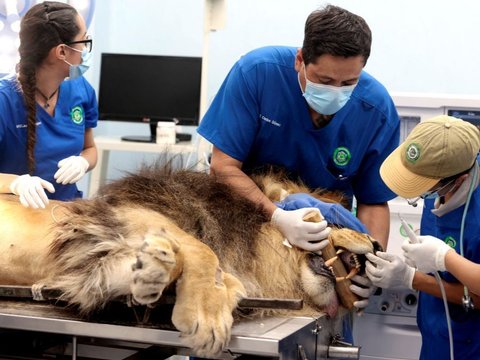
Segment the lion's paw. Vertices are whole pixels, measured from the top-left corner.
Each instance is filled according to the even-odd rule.
[[[182,341],[190,347],[196,356],[209,358],[219,354],[227,345],[230,339],[231,329],[233,322],[233,311],[236,307],[240,298],[246,294],[243,286],[238,279],[227,273],[222,273],[223,283],[218,283],[218,276],[215,283],[211,288],[202,288],[196,287],[193,293],[190,288],[186,291],[180,290],[177,286],[177,298],[172,317],[173,324],[181,333]]]
[[[134,302],[144,305],[155,303],[160,297],[164,289],[171,282],[171,274],[176,264],[176,254],[179,249],[179,245],[177,241],[168,237],[164,234],[146,235],[143,246],[137,254],[137,260],[132,266],[133,278],[130,286]]]

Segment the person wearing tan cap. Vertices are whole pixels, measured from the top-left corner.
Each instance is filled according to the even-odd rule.
[[[422,337],[421,359],[448,359],[450,350],[447,322],[440,288],[434,277],[427,273],[438,271],[446,293],[453,336],[454,358],[459,359],[480,359],[480,296],[476,295],[480,286],[480,274],[476,278],[475,292],[471,292],[466,286],[475,282],[474,273],[467,274],[471,266],[479,273],[480,253],[480,199],[478,154],[480,147],[480,130],[472,124],[450,116],[439,116],[422,122],[414,128],[405,141],[387,157],[380,168],[380,175],[387,186],[400,196],[409,199],[409,204],[415,204],[420,199],[425,199],[419,236],[415,239],[418,243],[404,241],[405,262],[398,256],[382,252],[367,255],[367,275],[374,285],[385,288],[406,287],[420,291],[417,312],[417,321]],[[464,256],[462,261],[456,251]]]

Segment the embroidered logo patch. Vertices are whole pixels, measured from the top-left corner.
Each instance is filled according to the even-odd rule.
[[[412,143],[407,147],[406,152],[406,159],[410,162],[415,163],[418,159],[420,156],[420,149],[418,145],[414,143]]]
[[[448,236],[446,237],[444,242],[448,245],[453,248],[455,248],[456,244],[456,240],[451,236]]]
[[[348,148],[344,147],[340,147],[336,148],[333,154],[333,160],[336,165],[341,166],[346,166],[349,162],[351,158],[351,154]]]
[[[84,116],[82,107],[78,106],[75,106],[75,107],[71,109],[71,113],[70,113],[72,121],[76,124],[78,125],[82,123],[84,119]]]

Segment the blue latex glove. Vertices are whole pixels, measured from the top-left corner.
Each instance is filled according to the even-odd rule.
[[[364,224],[359,221],[352,213],[339,204],[335,203],[326,203],[317,199],[306,193],[297,193],[289,195],[282,201],[276,203],[277,206],[285,210],[296,210],[301,208],[312,207],[318,208],[325,219],[329,224],[333,224],[340,227],[344,227],[364,233],[368,233],[368,231]]]

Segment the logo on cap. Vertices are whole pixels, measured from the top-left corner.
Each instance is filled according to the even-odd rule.
[[[349,163],[351,156],[351,154],[347,147],[339,147],[337,148],[336,148],[333,154],[333,160],[336,165],[341,166],[345,166]]]
[[[417,144],[413,143],[407,147],[406,154],[406,159],[410,162],[415,163],[418,159],[420,156],[420,150]]]

